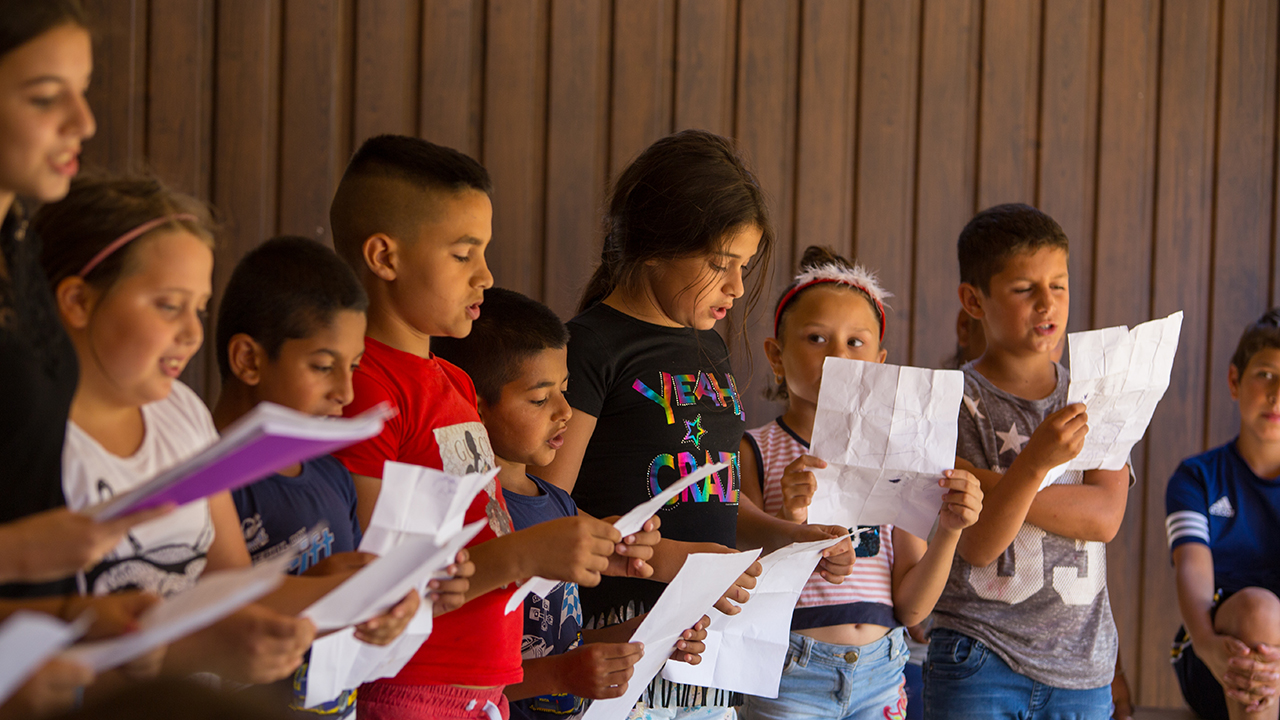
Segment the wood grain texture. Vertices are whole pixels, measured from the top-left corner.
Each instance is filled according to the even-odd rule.
[[[858,261],[878,271],[882,285],[895,295],[886,314],[886,333],[883,345],[888,352],[889,362],[908,362],[911,334],[906,331],[912,314],[912,287],[917,120],[920,7],[918,2],[894,0],[870,0],[865,4],[861,33],[860,94],[857,151],[854,253]]]
[[[1148,430],[1148,481],[1146,485],[1146,515],[1142,631],[1143,636],[1141,696],[1167,698],[1178,691],[1172,672],[1153,672],[1161,660],[1167,661],[1167,650],[1145,638],[1171,637],[1179,624],[1174,587],[1163,525],[1165,484],[1184,454],[1181,449],[1203,447],[1205,439],[1206,362],[1209,330],[1211,245],[1219,3],[1196,0],[1167,0],[1163,10],[1154,256],[1153,314],[1158,317],[1182,309],[1185,313],[1180,343],[1169,388]]]

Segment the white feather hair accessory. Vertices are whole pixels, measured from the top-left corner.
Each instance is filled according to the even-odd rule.
[[[880,336],[883,340],[886,322],[885,311],[885,299],[893,296],[881,286],[875,273],[856,263],[851,267],[836,262],[827,262],[804,270],[796,276],[792,289],[787,292],[779,303],[775,315],[775,336],[777,335],[780,318],[787,306],[799,292],[815,284],[832,283],[847,285],[864,293],[871,299],[880,321]]]

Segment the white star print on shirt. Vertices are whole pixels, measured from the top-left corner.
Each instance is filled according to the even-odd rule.
[[[965,405],[973,416],[977,419],[985,419],[985,417],[977,407],[980,400],[971,398],[967,395],[962,396]]]
[[[1004,442],[998,454],[1002,454],[1011,450],[1015,452],[1020,453],[1024,445],[1030,438],[1027,436],[1021,436],[1016,427],[1016,421],[1010,425],[1012,426],[1008,432],[995,431],[996,436]]]

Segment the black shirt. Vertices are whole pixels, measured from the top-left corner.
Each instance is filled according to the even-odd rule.
[[[717,332],[658,326],[638,320],[600,303],[570,321],[568,400],[574,409],[597,417],[597,424],[587,447],[572,497],[582,510],[598,518],[624,514],[684,476],[707,464],[726,462],[731,466],[685,491],[660,511],[662,537],[683,541],[716,543],[735,548],[740,473],[737,454],[745,426],[740,395],[730,370],[728,349]],[[605,577],[597,588],[581,588],[585,627],[614,625],[649,610],[666,585],[655,581]]]
[[[0,274],[0,397],[4,398],[5,411],[0,414],[0,456],[4,459],[0,474],[0,522],[10,522],[25,516],[65,505],[61,481],[61,459],[68,415],[78,380],[78,368],[75,351],[60,322],[47,278],[39,263],[39,241],[28,225],[21,208],[15,203],[0,229],[0,249],[4,256],[6,272]],[[0,585],[0,597],[28,597],[75,592],[74,583],[69,580],[38,585]]]

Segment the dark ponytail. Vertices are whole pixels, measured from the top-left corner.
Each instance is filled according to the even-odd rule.
[[[706,131],[687,130],[656,141],[625,168],[614,185],[605,221],[601,260],[579,301],[579,313],[599,303],[617,288],[635,288],[647,261],[663,261],[718,252],[734,231],[753,224],[762,230],[755,267],[769,267],[775,236],[763,193],[757,181],[729,140]],[[762,284],[756,284],[747,300],[748,311],[758,299]]]

